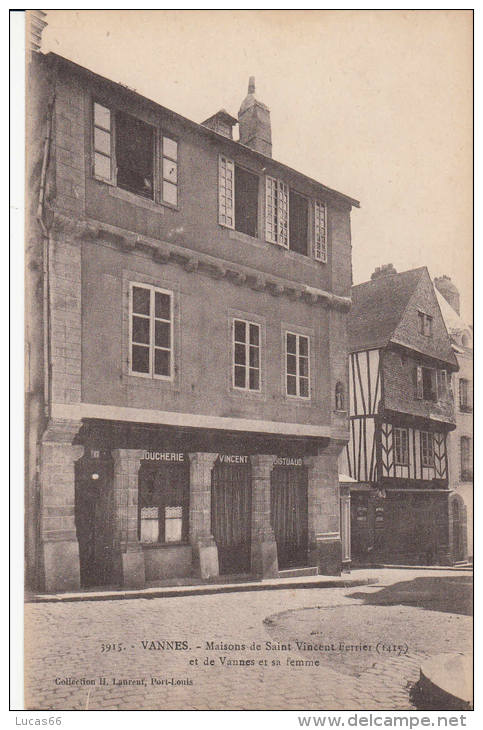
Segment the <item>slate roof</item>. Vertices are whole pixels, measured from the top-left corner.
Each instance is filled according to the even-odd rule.
[[[349,351],[355,351],[386,346],[400,321],[411,298],[427,267],[421,267],[409,271],[381,276],[375,279],[352,287],[352,306],[349,321]]]

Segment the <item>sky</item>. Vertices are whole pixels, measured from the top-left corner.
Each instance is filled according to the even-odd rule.
[[[361,208],[352,210],[353,283],[367,281],[376,266],[392,262],[398,271],[426,265],[432,277],[448,274],[460,290],[462,317],[472,321],[472,14],[468,11],[249,11],[130,11],[48,10],[41,51],[53,51],[120,83],[199,123],[223,107],[236,117],[251,74],[256,77],[257,97],[270,107],[274,158],[361,202]]]

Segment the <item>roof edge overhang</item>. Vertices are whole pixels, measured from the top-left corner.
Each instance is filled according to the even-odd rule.
[[[61,64],[78,74],[89,78],[99,83],[105,84],[146,104],[150,105],[153,109],[172,116],[177,121],[205,136],[218,140],[237,150],[242,150],[262,162],[263,166],[268,165],[277,167],[282,170],[295,175],[309,184],[317,188],[324,193],[349,204],[353,207],[360,208],[360,201],[329,187],[283,163],[278,161],[234,140],[228,138],[208,128],[181,115],[119,82],[113,81],[53,52],[44,55],[48,63],[54,65]]]

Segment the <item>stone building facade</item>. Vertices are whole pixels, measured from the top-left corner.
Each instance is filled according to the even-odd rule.
[[[33,51],[29,67],[28,137],[27,346],[29,379],[27,395],[26,558],[28,586],[38,590],[63,591],[92,586],[137,587],[172,580],[214,580],[220,575],[246,574],[263,577],[300,567],[330,574],[341,572],[341,554],[338,455],[347,441],[347,323],[351,290],[350,211],[358,202],[272,159],[269,109],[257,100],[253,78],[236,119],[223,109],[201,125],[59,56]],[[240,126],[240,142],[232,138],[234,125]]]
[[[463,519],[454,524],[454,517],[462,507],[461,497],[451,491],[448,466],[450,433],[456,428],[451,382],[458,365],[428,271],[425,267],[397,274],[392,264],[377,268],[369,281],[352,288],[353,303],[349,324],[349,367],[350,439],[341,456],[341,472],[355,480],[349,485],[351,500],[351,560],[359,564],[451,564],[456,562],[464,532]]]
[[[454,374],[452,387],[454,395],[456,428],[451,433],[449,439],[449,475],[451,489],[462,497],[464,505],[463,510],[459,503],[455,502],[455,513],[453,517],[455,536],[456,558],[461,561],[473,558],[473,382],[474,376],[473,353],[473,329],[460,315],[459,292],[449,277],[443,276],[433,280],[437,297],[459,367],[458,372]],[[460,524],[466,524],[466,534],[459,541]]]

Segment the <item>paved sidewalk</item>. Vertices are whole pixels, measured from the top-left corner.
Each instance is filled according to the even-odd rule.
[[[170,583],[133,590],[120,589],[98,590],[85,590],[61,593],[41,593],[29,594],[25,597],[27,602],[89,601],[173,597],[268,590],[330,588],[343,587],[347,588],[372,584],[386,585],[401,580],[403,575],[405,580],[426,575],[436,575],[441,576],[473,572],[471,568],[458,568],[439,566],[391,566],[386,568],[355,568],[349,573],[344,573],[340,576],[326,576],[320,575],[258,580],[254,579],[244,581],[174,585]]]

